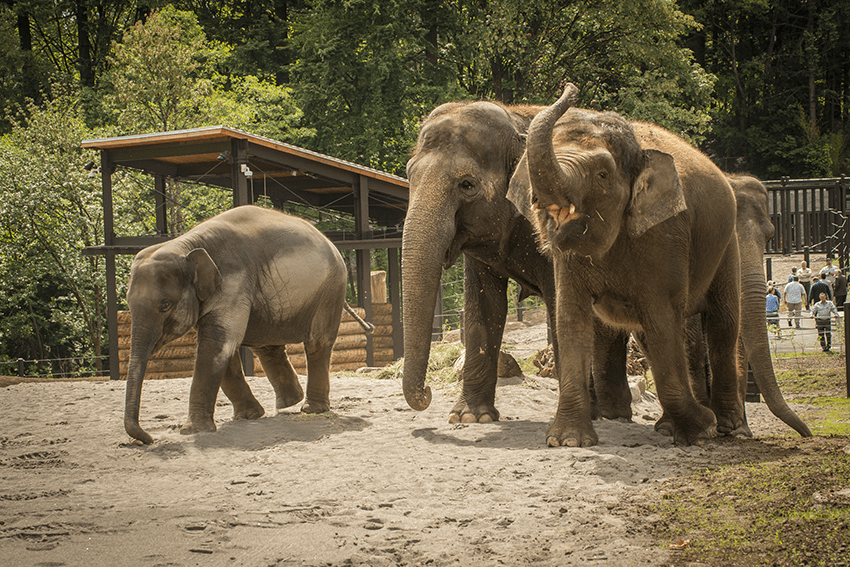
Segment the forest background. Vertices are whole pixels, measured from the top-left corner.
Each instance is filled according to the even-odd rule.
[[[580,87],[580,105],[659,123],[693,142],[727,172],[748,172],[763,179],[831,177],[846,173],[850,164],[850,3],[839,0],[453,0],[1,0],[0,13],[0,111],[0,374],[16,372],[14,360],[79,359],[76,368],[105,369],[105,272],[101,257],[80,255],[81,248],[103,244],[99,156],[80,147],[81,140],[223,124],[402,176],[422,118],[435,106],[453,99],[490,99],[509,104],[551,104],[567,80]],[[114,178],[117,234],[154,234],[152,182],[136,172],[119,170]],[[230,194],[208,186],[171,184],[169,232],[178,234],[229,206]],[[353,220],[301,208],[293,211],[328,229]],[[119,280],[124,282],[131,258],[121,258]]]

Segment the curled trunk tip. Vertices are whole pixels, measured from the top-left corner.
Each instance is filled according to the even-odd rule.
[[[418,411],[423,411],[429,407],[432,399],[432,394],[430,386],[425,386],[421,388],[417,388],[409,387],[404,389],[405,397],[410,407]]]

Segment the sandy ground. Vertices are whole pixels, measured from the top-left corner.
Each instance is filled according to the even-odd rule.
[[[233,422],[228,400],[221,395],[216,415],[218,432],[183,437],[176,431],[187,412],[189,379],[147,382],[143,391],[141,423],[157,441],[151,446],[132,445],[122,426],[124,383],[107,382],[21,383],[0,389],[0,566],[93,566],[242,565],[246,566],[449,565],[659,565],[670,559],[666,542],[651,541],[641,528],[654,518],[638,516],[633,504],[656,498],[660,481],[679,474],[691,462],[725,458],[722,444],[681,448],[652,430],[661,409],[648,394],[637,402],[633,423],[605,421],[596,424],[601,444],[589,449],[546,448],[544,434],[556,405],[555,381],[536,377],[501,379],[496,398],[503,420],[493,424],[451,425],[445,420],[457,392],[437,389],[430,409],[420,413],[408,408],[398,381],[359,376],[332,378],[332,413],[302,416],[293,409],[273,416],[274,394],[265,378],[249,378],[250,385],[269,413],[259,420]],[[751,424],[757,435],[790,432],[760,404],[747,404]],[[531,350],[541,338],[541,326],[515,322],[505,338]]]

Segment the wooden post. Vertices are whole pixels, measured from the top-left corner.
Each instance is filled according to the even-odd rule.
[[[109,152],[101,149],[101,165],[102,193],[104,217],[104,246],[107,247],[105,254],[106,272],[107,310],[107,321],[109,341],[110,380],[119,380],[118,339],[117,304],[116,261],[116,252],[108,247],[116,245],[116,236],[114,232],[114,213],[111,176],[114,169],[110,159]]]
[[[765,261],[765,266],[766,278],[767,280],[771,280],[773,279],[772,274],[772,258],[766,258]]]
[[[845,343],[844,347],[846,390],[847,398],[850,398],[850,365],[847,360],[848,356],[848,350],[850,350],[850,333],[848,333],[850,320],[850,309],[848,309],[850,302],[845,301],[844,306],[844,337]]]
[[[368,177],[361,175],[354,179],[353,186],[355,209],[355,231],[358,239],[363,240],[370,239],[372,235],[369,223],[369,198]],[[367,249],[356,249],[356,255],[358,286],[358,302],[365,312],[365,320],[371,323],[373,318],[372,309],[371,276],[371,251]],[[371,335],[367,335],[367,366],[374,366],[374,347]]]

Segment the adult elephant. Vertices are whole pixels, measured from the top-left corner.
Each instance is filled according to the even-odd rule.
[[[556,278],[557,324],[559,359],[559,402],[554,421],[547,431],[547,445],[590,446],[599,442],[591,422],[590,371],[595,330],[603,325],[638,332],[652,366],[661,404],[673,421],[676,441],[685,444],[699,444],[720,432],[732,432],[745,424],[743,403],[739,396],[736,363],[740,293],[738,248],[735,233],[736,200],[725,175],[705,156],[672,133],[652,124],[631,123],[616,114],[572,109],[577,88],[569,84],[560,100],[537,115],[529,128],[527,150],[511,181],[508,197],[534,224],[542,246],[553,259]],[[684,335],[687,317],[703,313],[712,375],[711,410],[695,399],[689,380]]]
[[[498,359],[507,311],[507,286],[509,277],[520,285],[520,298],[537,295],[545,301],[551,329],[554,324],[555,285],[551,261],[539,251],[531,224],[515,210],[506,197],[509,180],[525,148],[525,134],[532,119],[544,106],[507,106],[483,101],[446,103],[434,109],[423,122],[415,150],[406,167],[411,190],[403,237],[402,268],[405,352],[402,387],[410,407],[421,411],[429,406],[432,392],[424,385],[430,348],[433,313],[443,268],[452,266],[460,254],[464,253],[464,329],[466,356],[462,372],[462,392],[449,417],[450,422],[489,422],[500,418],[495,403]],[[627,334],[617,333],[599,337],[596,373],[607,378],[601,384],[597,414],[611,418],[631,416],[625,361]],[[609,351],[622,351],[622,356],[609,357]]]
[[[766,320],[764,313],[764,298],[765,280],[763,264],[763,256],[766,243],[774,234],[774,227],[770,221],[767,206],[767,190],[758,179],[747,175],[727,175],[737,202],[736,231],[739,249],[741,272],[741,293],[740,352],[743,356],[740,361],[740,396],[745,400],[746,390],[747,361],[752,368],[755,380],[764,399],[772,413],[803,436],[808,437],[812,435],[806,424],[788,406],[777,384],[771,359]]]
[[[154,440],[139,424],[141,390],[149,356],[196,325],[198,334],[196,359],[189,400],[189,417],[180,430],[182,434],[216,430],[213,417],[218,389],[222,389],[234,406],[234,419],[256,419],[265,411],[253,395],[245,379],[237,350],[240,345],[250,346],[257,355],[275,392],[277,409],[287,408],[303,400],[304,392],[284,349],[286,344],[304,342],[308,368],[307,397],[301,411],[315,413],[329,411],[329,362],[344,307],[369,331],[374,328],[355,315],[345,302],[346,269],[337,248],[311,224],[277,211],[245,205],[219,214],[172,241],[148,247],[137,254],[131,267],[127,298],[132,320],[130,357],[126,390],[124,425],[128,435],[147,444]]]

